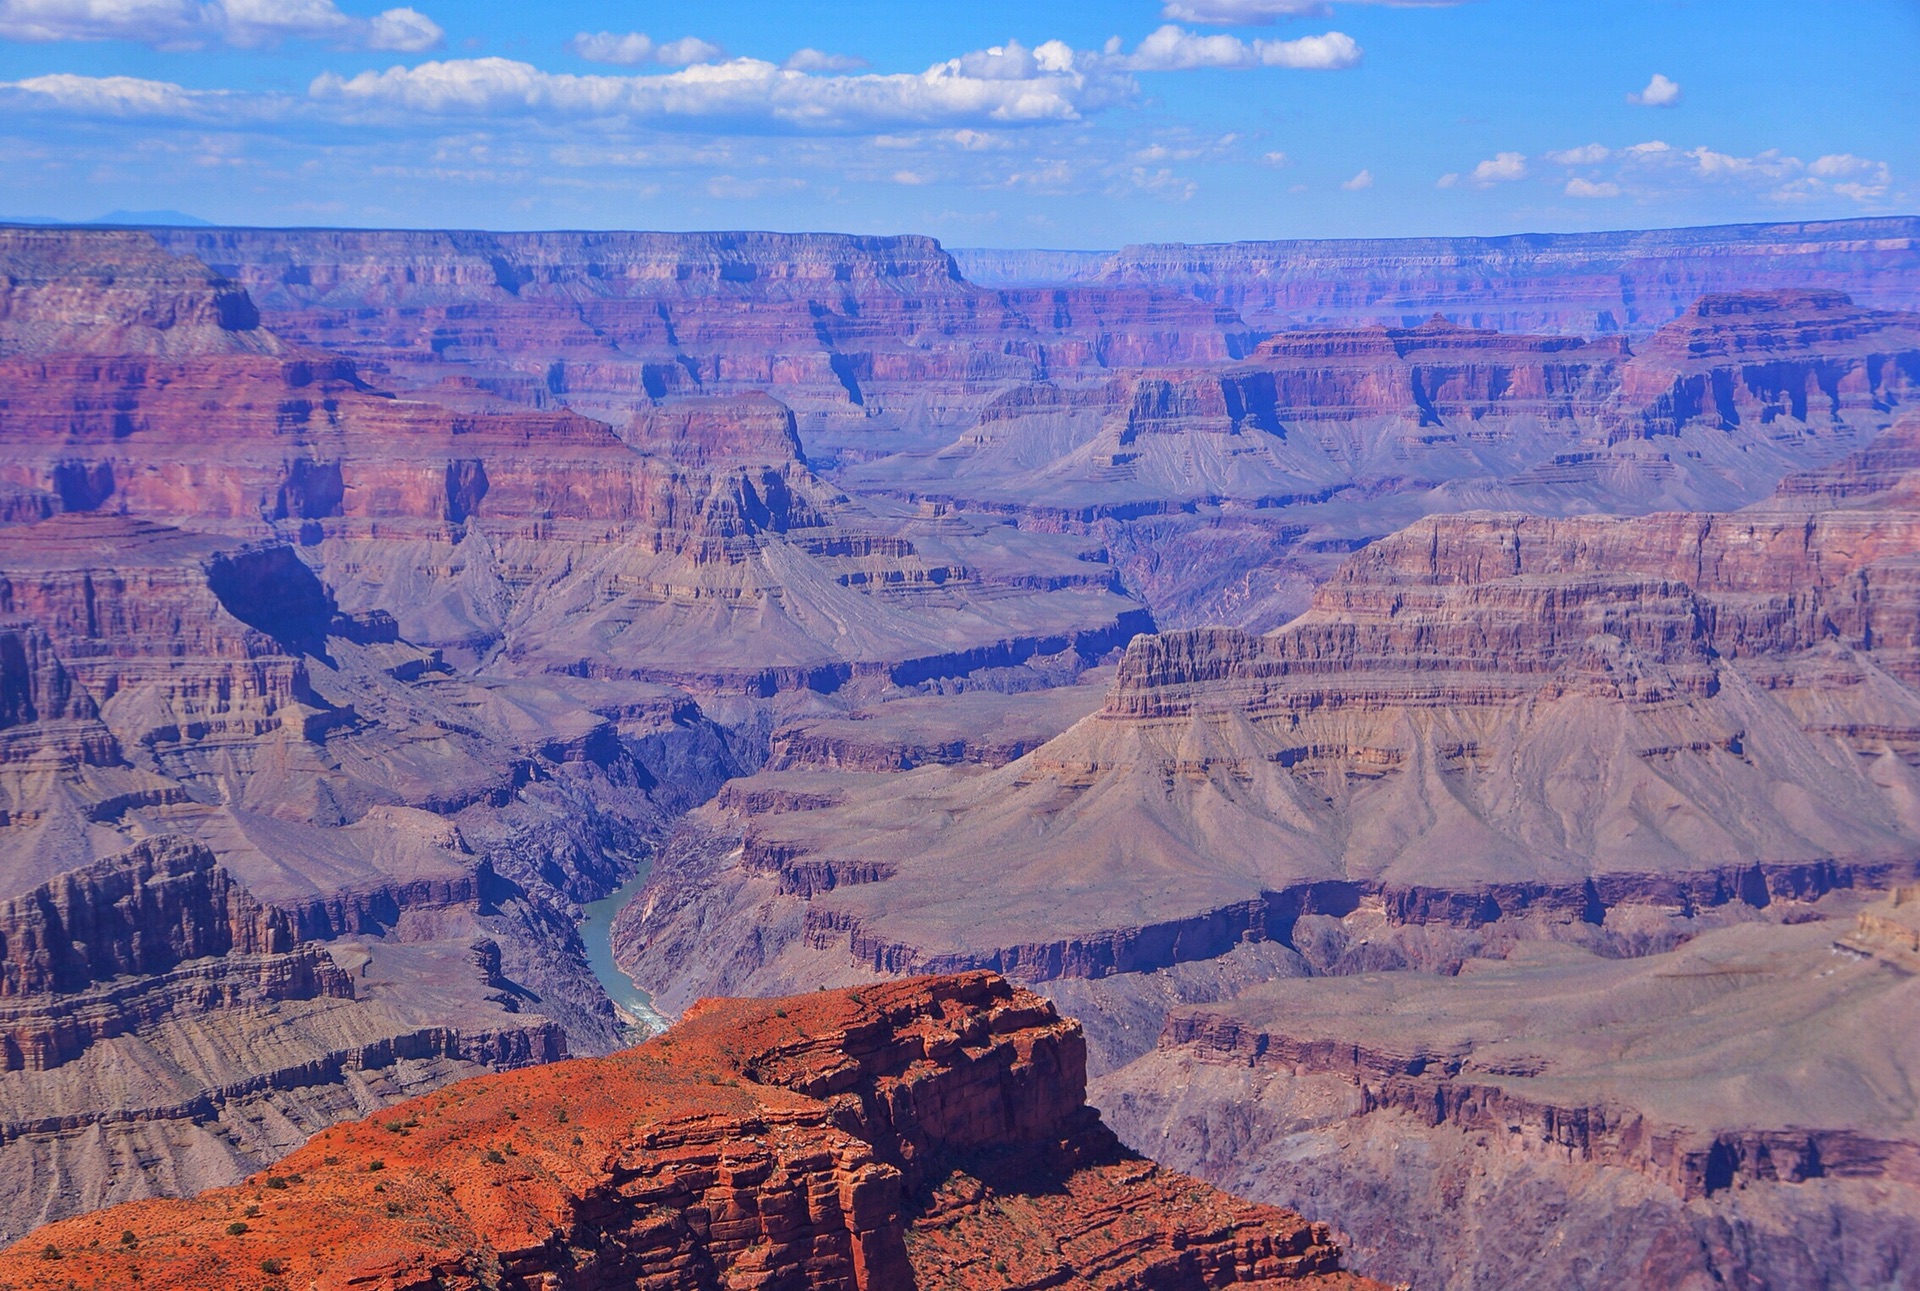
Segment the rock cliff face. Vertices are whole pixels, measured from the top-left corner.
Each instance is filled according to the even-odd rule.
[[[0,1172],[9,1202],[0,1215],[0,1233],[15,1239],[34,1224],[124,1200],[227,1183],[293,1147],[315,1128],[474,1071],[554,1061],[568,1052],[564,1029],[501,991],[499,946],[490,940],[446,947],[329,948],[314,941],[303,913],[260,901],[205,847],[178,837],[151,839],[0,903]],[[431,996],[403,978],[418,972],[434,977]]]
[[[937,453],[906,452],[845,468],[840,476],[854,491],[1003,513],[1028,526],[1091,532],[1105,538],[1125,579],[1151,602],[1163,626],[1229,621],[1264,628],[1303,609],[1306,590],[1329,574],[1339,555],[1424,513],[1493,508],[1555,514],[1734,508],[1764,498],[1786,473],[1828,461],[1873,438],[1912,400],[1920,367],[1920,315],[1862,309],[1837,292],[1784,291],[1707,297],[1645,341],[1516,335],[1460,327],[1437,317],[1417,326],[1282,330],[1239,361],[1198,367],[1133,369],[1097,383],[1063,380],[1013,387],[987,402],[972,425]]]
[[[753,945],[732,956],[709,944],[702,958],[719,981],[815,971],[823,953],[883,974],[987,965],[1030,981],[1111,976],[1219,957],[1247,939],[1297,944],[1295,923],[1374,908],[1390,924],[1474,931],[1537,921],[1604,948],[1635,909],[1749,906],[1851,886],[1884,886],[1914,872],[1914,757],[1920,747],[1912,569],[1920,533],[1899,492],[1851,493],[1848,506],[1806,511],[1804,481],[1774,504],[1734,514],[1565,519],[1482,514],[1430,518],[1351,557],[1300,619],[1265,637],[1219,628],[1142,637],[1128,650],[1104,708],[1014,763],[983,773],[931,768],[772,814],[712,807],[704,827],[742,841],[732,862],[694,862],[686,879],[717,901],[765,909]],[[624,933],[644,966],[648,946],[675,947],[689,934],[670,862]],[[1429,940],[1393,953],[1444,966],[1462,954]],[[1863,464],[1898,458],[1920,427],[1911,421]],[[1853,480],[1861,462],[1827,473]]]
[[[1123,1152],[1084,1102],[1084,1046],[1077,1028],[1037,997],[980,974],[769,1001],[706,1001],[668,1034],[621,1055],[463,1083],[324,1134],[248,1184],[178,1201],[130,1206],[44,1228],[0,1257],[0,1280],[17,1287],[164,1285],[185,1290],[291,1284],[330,1288],[709,1286],[719,1284],[851,1288],[1079,1285],[1136,1289],[1295,1285],[1357,1291],[1375,1285],[1343,1273],[1325,1231],[1272,1208],[1249,1205]]]
[[[452,407],[376,390],[350,359],[278,337],[234,284],[136,234],[0,233],[9,267],[1,331],[0,525],[0,900],[86,887],[97,865],[135,893],[128,849],[190,838],[296,942],[271,948],[294,959],[234,971],[284,983],[242,990],[218,964],[264,950],[196,942],[167,962],[164,926],[140,926],[131,945],[72,934],[114,970],[82,981],[59,945],[21,952],[23,1071],[12,1105],[21,1130],[0,1151],[9,1186],[0,1232],[123,1197],[232,1181],[336,1118],[473,1070],[612,1048],[621,1026],[570,926],[573,903],[600,897],[633,871],[667,814],[714,791],[784,695],[909,686],[1034,685],[1069,679],[1151,622],[1084,544],[949,514],[879,514],[852,503],[809,468],[788,407],[762,394],[644,404],[618,424],[490,399]],[[360,993],[326,990],[334,953],[359,966]],[[732,714],[743,749],[700,708],[701,698]],[[239,1001],[196,1021],[191,1000]],[[269,1055],[247,1037],[279,1036]]]
[[[1704,932],[1849,914],[1851,896],[1910,878],[1920,824],[1920,580],[1914,579],[1920,440],[1909,421],[1920,333],[1905,305],[1911,230],[1901,223],[1466,245],[1295,248],[1256,274],[1257,249],[1187,248],[1188,270],[1133,253],[1075,282],[981,287],[928,239],[706,235],[0,230],[0,1199],[0,1235],[113,1202],[235,1183],[328,1126],[475,1072],[609,1052],[627,1036],[573,921],[652,859],[653,881],[617,924],[617,950],[671,1013],[712,991],[899,990],[913,1017],[952,1012],[884,979],[989,967],[1029,982],[1086,1016],[1095,1070],[1146,1060],[1179,1005],[1231,1008],[1255,984],[1381,970],[1467,972],[1541,941],[1613,958],[1665,954]],[[1035,1089],[919,1076],[884,1065],[914,1048],[941,1073],[1023,1046],[1010,1031],[790,1055],[804,1069],[853,1061],[886,1114],[754,1101],[783,1083],[727,1057],[668,1147],[596,1118],[595,1143],[626,1165],[494,1191],[485,1154],[438,1176],[513,1244],[516,1276],[670,1267],[845,1284],[870,1259],[938,1281],[1026,1285],[1089,1269],[1116,1287],[1273,1276],[1310,1249],[1137,1164],[1089,1167],[1067,1102],[995,1120]],[[1473,1135],[1487,1115],[1589,1127],[1597,1168],[1690,1206],[1722,1204],[1721,1157],[1690,1157],[1694,1120],[1643,1107],[1645,1162],[1599,1102],[1412,1084],[1359,1129],[1395,1133],[1424,1098]],[[379,1197],[377,1278],[438,1268],[486,1282],[485,1244],[431,1191]],[[1743,1181],[1904,1140],[1772,1115],[1723,1129]],[[1074,1143],[1037,1189],[1003,1157],[956,1182],[927,1164],[984,1149],[953,1108],[1013,1144]],[[898,1224],[811,1200],[860,1192],[868,1164],[897,1171]],[[715,1137],[738,1144],[745,1116],[766,1150],[736,1181],[698,1173]],[[1879,964],[1904,951],[1898,916],[1843,937]],[[1189,1208],[1113,1246],[1125,1209]],[[292,1171],[370,1190],[380,1172],[329,1169]],[[787,1188],[749,1225],[762,1166]],[[410,1111],[382,1142],[424,1147]],[[303,1227],[285,1259],[335,1239]],[[926,1141],[887,1128],[907,1104]],[[650,1228],[635,1198],[681,1215]],[[260,1264],[244,1243],[208,1260]]]
[[[1025,528],[1091,533],[1163,624],[1230,621],[1264,629],[1298,612],[1337,554],[1428,512],[1493,507],[1542,511],[1724,509],[1762,499],[1784,473],[1829,459],[1879,430],[1913,379],[1912,323],[1871,313],[1920,300],[1909,223],[1868,221],[1560,238],[1129,249],[1072,282],[981,287],[929,239],[745,234],[520,234],[156,229],[152,236],[244,286],[275,333],[356,359],[368,381],[466,411],[567,407],[621,427],[634,420],[704,433],[675,403],[771,392],[791,410],[812,466],[892,515],[923,504],[1017,518]],[[1736,352],[1676,333],[1645,363],[1629,349],[1712,293],[1784,290]],[[296,502],[332,486],[323,464],[291,489]],[[472,495],[471,459],[454,453],[452,495]],[[81,497],[105,487],[96,464],[64,485]],[[1734,330],[1732,318],[1693,314],[1692,330]],[[785,471],[778,451],[757,464]]]
[[[1480,238],[1254,242],[1202,246],[1150,245],[1124,248],[1078,280],[1184,285],[1203,299],[1230,306],[1257,325],[1285,326],[1308,322],[1413,324],[1437,311],[1463,325],[1514,331],[1646,334],[1684,313],[1700,295],[1787,286],[1857,291],[1881,308],[1919,309],[1915,220],[1898,218],[1668,230]]]
[[[1658,1286],[1898,1285],[1920,1242],[1920,1137],[1896,1072],[1912,1069],[1911,977],[1865,950],[1837,954],[1832,921],[1787,925],[1763,921],[1710,933],[1678,951],[1621,961],[1546,946],[1454,977],[1390,974],[1272,983],[1226,1003],[1175,1012],[1155,1052],[1101,1080],[1096,1097],[1130,1142],[1230,1189],[1325,1215],[1340,1214],[1362,1269],[1438,1287],[1563,1285],[1575,1278]],[[1909,922],[1884,905],[1864,911],[1844,946],[1884,946],[1895,953]]]

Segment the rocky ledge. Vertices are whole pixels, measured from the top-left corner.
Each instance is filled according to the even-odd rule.
[[[891,1288],[1076,1286],[1169,1289],[1291,1285],[1359,1291],[1379,1285],[1344,1273],[1326,1226],[1232,1197],[1126,1152],[1085,1102],[1085,1039],[1044,1000],[991,974],[975,973],[773,1000],[705,1000],[667,1034],[618,1055],[466,1081],[319,1135],[268,1173],[190,1199],[138,1203],[47,1226],[0,1255],[0,1287],[320,1288],[325,1289],[696,1287]]]

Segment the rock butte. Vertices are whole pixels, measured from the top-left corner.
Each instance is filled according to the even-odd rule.
[[[1342,1273],[1327,1230],[1283,1211],[1240,1201],[1125,1152],[1084,1101],[1084,1041],[1045,1001],[988,974],[971,974],[775,1000],[705,1000],[664,1036],[613,1056],[470,1080],[321,1134],[262,1176],[186,1201],[141,1202],[48,1226],[0,1255],[0,1284],[20,1288],[160,1286],[189,1291],[296,1285],[325,1289],[708,1287],[1019,1287],[1200,1288],[1296,1286],[1361,1291],[1381,1285]]]

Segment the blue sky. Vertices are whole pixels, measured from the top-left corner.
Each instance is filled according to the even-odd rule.
[[[520,228],[764,228],[933,233],[951,245],[1110,247],[1133,241],[1518,232],[1920,212],[1920,0],[1050,0],[823,4],[738,0],[673,5],[622,0],[414,0],[406,8],[354,0],[0,0],[0,214],[85,219],[113,209],[173,208],[224,223]]]

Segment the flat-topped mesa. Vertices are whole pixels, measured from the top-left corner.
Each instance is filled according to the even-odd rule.
[[[621,437],[637,450],[696,466],[721,465],[738,462],[777,466],[805,462],[792,409],[762,392],[728,398],[694,398],[636,411]]]
[[[243,287],[217,275],[203,265],[162,251],[150,235],[136,232],[0,227],[0,358],[94,355],[135,356],[165,360],[222,355],[275,355],[284,350],[280,340],[259,326],[259,315]]]
[[[323,230],[153,230],[166,246],[210,260],[250,289],[274,326],[289,337],[363,358],[398,384],[466,398],[478,391],[523,404],[559,401],[618,423],[649,401],[770,389],[815,422],[838,421],[863,436],[868,418],[945,420],[1007,382],[1137,363],[1213,362],[1245,354],[1254,339],[1236,315],[1179,291],[1130,286],[1090,291],[996,292],[965,281],[931,238],[743,233],[449,233]]]
[[[1920,309],[1920,220],[1892,218],[1578,234],[1525,234],[1506,237],[1324,240],[1130,246],[1112,254],[1097,271],[1070,265],[1076,281],[1183,285],[1203,299],[1232,307],[1257,326],[1379,322],[1410,325],[1438,311],[1459,323],[1514,332],[1649,333],[1684,312],[1700,295],[1776,284],[1849,291],[1881,308]]]
[[[1004,767],[962,775],[922,767],[900,780],[846,781],[837,796],[725,822],[735,855],[666,852],[620,936],[653,985],[676,990],[660,947],[697,945],[723,981],[749,986],[831,967],[889,974],[991,966],[1029,981],[1093,978],[1224,956],[1245,941],[1287,941],[1305,914],[1346,916],[1371,899],[1387,927],[1530,928],[1613,946],[1615,906],[1629,922],[1664,905],[1689,912],[1910,881],[1915,872],[1915,754],[1920,751],[1920,513],[1892,501],[1821,511],[1772,504],[1739,512],[1561,519],[1505,513],[1431,516],[1353,555],[1300,618],[1264,636],[1213,627],[1136,638],[1101,709]],[[683,886],[698,883],[704,899],[781,930],[737,950],[710,908],[695,926]]]
[[[1108,711],[1169,714],[1181,708],[1170,691],[1148,702],[1149,692],[1225,682],[1327,677],[1361,671],[1389,674],[1473,673],[1496,678],[1548,673],[1582,663],[1600,637],[1663,669],[1671,680],[1696,693],[1713,693],[1718,658],[1747,659],[1814,649],[1823,643],[1883,653],[1883,665],[1907,674],[1913,633],[1902,626],[1914,603],[1902,572],[1920,540],[1920,523],[1891,484],[1908,458],[1912,424],[1850,465],[1803,477],[1781,500],[1742,513],[1556,518],[1500,514],[1430,516],[1352,556],[1316,593],[1309,613],[1263,638],[1216,628],[1139,638],[1123,663]],[[1832,495],[1863,470],[1872,471],[1873,489],[1860,491],[1856,508],[1808,515],[1787,501]],[[1873,567],[1871,595],[1859,585]],[[1442,690],[1427,702],[1448,702]]]
[[[1740,427],[1799,426],[1812,435],[1883,423],[1887,410],[1920,395],[1920,313],[1863,309],[1843,292],[1794,289],[1706,295],[1641,345],[1621,375],[1622,406],[1611,420],[1613,440],[1678,434],[1689,422],[1729,431]]]
[[[250,1183],[178,1201],[136,1203],[46,1227],[0,1255],[0,1280],[21,1289],[161,1285],[180,1291],[226,1291],[280,1285],[400,1291],[446,1288],[689,1288],[736,1282],[835,1291],[1077,1285],[1121,1289],[1298,1285],[1329,1291],[1368,1291],[1376,1285],[1343,1273],[1326,1229],[1272,1208],[1251,1206],[1124,1152],[1084,1102],[1084,1041],[1045,1001],[983,973],[768,1000],[704,1001],[667,1034],[621,1054],[468,1081],[323,1133]]]

